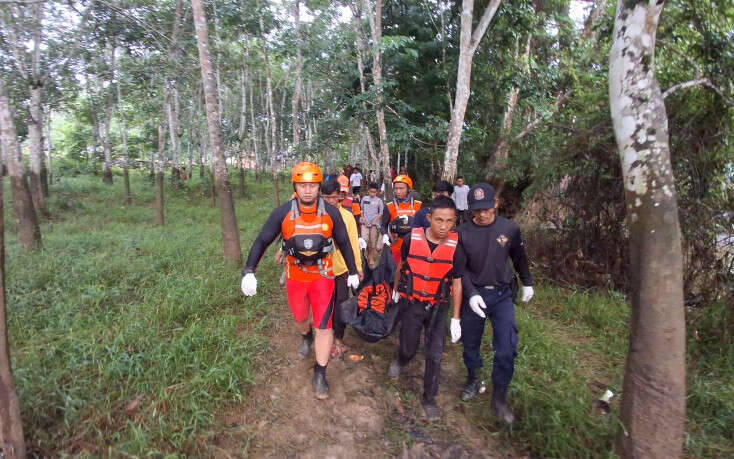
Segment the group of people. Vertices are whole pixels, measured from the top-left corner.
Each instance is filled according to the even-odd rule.
[[[315,353],[313,386],[316,398],[325,399],[330,395],[325,371],[330,359],[344,351],[344,325],[334,315],[335,306],[347,300],[351,289],[357,289],[362,279],[362,250],[381,250],[387,245],[397,266],[392,295],[400,310],[400,332],[398,349],[386,372],[390,378],[399,378],[405,366],[415,357],[424,333],[425,367],[422,406],[428,420],[438,420],[442,416],[435,400],[439,388],[440,364],[444,348],[447,321],[452,342],[462,341],[464,362],[469,376],[459,396],[467,402],[480,393],[481,345],[487,317],[493,329],[492,410],[501,422],[512,424],[515,418],[507,402],[507,391],[513,376],[518,339],[514,308],[514,298],[520,291],[522,301],[529,302],[535,292],[518,224],[497,214],[495,191],[489,184],[479,183],[469,187],[460,176],[455,185],[441,180],[433,186],[431,203],[425,205],[413,195],[413,180],[406,174],[396,174],[392,181],[394,199],[387,203],[382,200],[376,183],[369,182],[365,196],[360,196],[362,179],[357,184],[344,174],[325,181],[317,164],[302,162],[293,167],[291,175],[295,197],[271,213],[251,248],[244,267],[241,288],[244,295],[251,296],[257,293],[256,268],[267,247],[281,235],[288,302],[301,338],[297,353],[303,359]],[[522,283],[522,290],[516,282],[516,271]]]

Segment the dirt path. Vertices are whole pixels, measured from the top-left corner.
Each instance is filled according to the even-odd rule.
[[[299,360],[295,352],[300,340],[293,327],[291,317],[282,315],[277,320],[269,338],[270,347],[263,360],[259,362],[255,385],[246,402],[222,415],[227,429],[215,438],[215,454],[219,457],[293,457],[316,458],[387,457],[419,458],[522,457],[499,446],[492,433],[477,429],[464,416],[466,406],[457,396],[465,378],[459,347],[448,344],[442,367],[441,387],[437,401],[444,418],[435,424],[425,421],[420,403],[422,391],[423,357],[421,352],[396,381],[387,378],[386,370],[397,347],[397,333],[377,344],[364,343],[349,328],[344,339],[350,350],[343,359],[331,360],[326,374],[330,387],[330,398],[324,402],[315,399],[311,386],[313,359]],[[352,353],[365,356],[362,361],[352,362],[347,356]]]

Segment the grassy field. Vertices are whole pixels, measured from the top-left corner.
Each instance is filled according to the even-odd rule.
[[[9,323],[15,375],[21,398],[25,432],[29,450],[34,455],[162,456],[170,454],[186,456],[211,455],[208,444],[219,428],[220,412],[248,396],[257,358],[267,351],[268,309],[285,307],[277,271],[270,262],[261,264],[258,296],[245,301],[239,291],[240,267],[225,264],[222,257],[218,213],[196,178],[180,190],[167,186],[166,227],[155,227],[152,188],[145,177],[135,174],[133,178],[134,205],[124,206],[120,176],[112,187],[101,185],[101,177],[64,177],[52,186],[50,204],[53,220],[42,225],[44,250],[26,254],[17,245],[8,184],[5,196]],[[468,415],[490,435],[500,436],[517,450],[545,457],[609,457],[618,427],[618,398],[614,398],[610,415],[593,412],[593,402],[608,388],[619,394],[626,350],[628,308],[623,297],[617,293],[590,294],[540,286],[531,305],[517,307],[521,344],[511,396],[519,421],[513,432],[498,431],[489,413],[488,396],[468,406]],[[716,320],[700,322],[699,340],[690,339],[687,453],[696,457],[734,457],[734,390],[731,342],[707,342],[707,330],[716,328]],[[250,185],[251,198],[235,201],[243,250],[247,250],[272,206],[268,183]]]

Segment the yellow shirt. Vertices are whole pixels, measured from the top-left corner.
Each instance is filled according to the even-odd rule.
[[[358,238],[359,237],[355,220],[353,214],[343,208],[340,204],[338,207],[346,227],[350,243],[354,253],[354,258],[358,271],[361,272],[362,268],[361,252],[359,247]],[[332,258],[334,275],[340,275],[346,273],[348,269],[343,257],[336,245]]]

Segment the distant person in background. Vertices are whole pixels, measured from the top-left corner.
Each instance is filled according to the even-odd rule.
[[[450,197],[453,192],[454,188],[448,181],[440,180],[432,187],[432,199],[442,196]],[[428,228],[430,225],[427,215],[430,211],[429,206],[423,206],[416,214],[412,224],[412,228]]]
[[[400,248],[403,242],[403,237],[411,231],[414,217],[417,212],[421,207],[421,201],[414,199],[412,191],[413,187],[413,181],[408,175],[398,175],[393,180],[393,188],[394,200],[386,204],[387,212],[383,212],[382,225],[383,241],[385,245],[390,246],[396,265],[400,263]]]
[[[376,266],[383,246],[381,227],[382,218],[385,208],[384,201],[377,195],[378,191],[378,185],[373,182],[368,185],[368,194],[361,201],[361,207],[362,211],[361,220],[361,235],[359,242],[360,248],[365,249],[369,267],[372,269]]]
[[[355,167],[349,179],[351,188],[354,195],[359,195],[361,188],[361,184],[363,177],[358,167]]]
[[[468,209],[467,197],[469,192],[470,187],[466,185],[463,176],[458,176],[451,197],[456,204],[459,215],[459,224],[466,222],[472,217]]]

